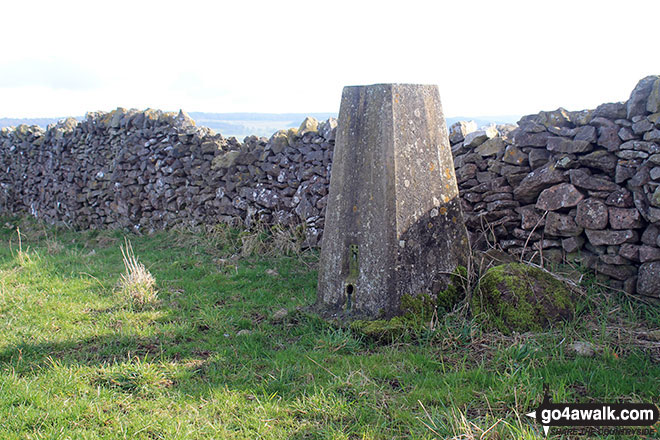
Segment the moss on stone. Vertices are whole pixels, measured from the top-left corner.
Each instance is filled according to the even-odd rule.
[[[404,314],[401,316],[412,322],[426,322],[430,321],[436,309],[436,301],[429,294],[421,294],[416,296],[410,295],[404,295],[401,299],[401,309]]]
[[[351,330],[362,335],[371,340],[383,343],[388,343],[398,338],[405,333],[410,330],[410,323],[402,317],[397,317],[387,320],[356,320],[350,323],[350,328]]]
[[[213,159],[211,169],[228,168],[235,165],[241,153],[240,151],[236,150],[232,150],[217,156]]]
[[[436,298],[428,294],[410,295],[403,295],[400,302],[402,315],[391,319],[367,320],[354,320],[350,325],[351,330],[361,334],[369,339],[379,342],[387,343],[400,337],[405,334],[415,334],[428,325],[437,310],[450,310],[459,300],[465,296],[466,291],[467,269],[460,265],[451,276],[449,286],[443,291],[439,292]]]
[[[466,295],[468,275],[467,269],[463,266],[458,266],[450,278],[450,282],[445,290],[438,292],[436,302],[438,309],[442,309],[447,311],[451,309]]]
[[[430,295],[426,294],[420,295],[404,295],[401,299],[401,307],[402,315],[389,319],[367,320],[359,320],[353,321],[350,325],[351,330],[361,334],[371,340],[382,343],[388,343],[406,334],[417,332],[431,320],[436,308],[436,302]]]
[[[512,263],[504,265],[496,266],[488,270],[479,283],[473,294],[471,301],[472,312],[476,319],[481,320],[485,327],[496,329],[508,335],[513,332],[540,331],[554,323],[572,318],[574,311],[574,305],[571,292],[563,283],[539,268],[517,263]]]

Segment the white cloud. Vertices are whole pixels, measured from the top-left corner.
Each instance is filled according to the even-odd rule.
[[[333,2],[287,1],[136,1],[119,0],[111,3],[72,1],[24,1],[5,4],[0,37],[5,43],[0,68],[0,116],[81,114],[88,110],[122,107],[157,107],[169,110],[283,112],[337,111],[343,85],[391,82],[438,83],[446,115],[472,115],[521,114],[556,108],[583,109],[608,101],[625,100],[640,77],[660,73],[660,59],[653,53],[660,1],[607,2],[558,0],[554,2],[506,1],[435,2],[412,0],[391,5],[382,2],[337,0]]]
[[[0,64],[0,88],[31,87],[44,87],[56,90],[86,90],[101,86],[101,81],[95,73],[86,67],[78,64],[55,58],[37,59],[32,58],[13,61]]]

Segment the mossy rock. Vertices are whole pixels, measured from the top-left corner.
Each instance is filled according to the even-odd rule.
[[[350,325],[351,330],[360,334],[371,340],[382,343],[389,343],[407,334],[414,336],[427,327],[436,313],[440,314],[446,311],[450,311],[461,299],[465,297],[467,281],[467,271],[465,267],[459,266],[451,276],[449,285],[444,291],[438,292],[437,296],[432,296],[428,294],[410,295],[403,295],[401,299],[401,315],[388,320],[383,319],[370,321],[366,320],[353,321]]]
[[[232,150],[217,156],[213,159],[212,164],[212,169],[227,168],[235,165],[238,159],[241,154],[241,152],[237,150]]]
[[[311,117],[306,117],[304,121],[301,124],[297,131],[297,136],[301,137],[307,133],[311,132],[315,133],[318,132],[318,122],[315,118]]]
[[[484,275],[472,295],[471,306],[473,316],[482,322],[486,328],[496,329],[506,334],[514,332],[540,331],[558,322],[572,319],[575,307],[572,293],[565,284],[539,268],[517,263],[511,263],[490,268]]]
[[[269,142],[270,149],[272,150],[274,154],[278,154],[282,152],[289,144],[287,135],[287,131],[281,130],[274,134],[271,138]]]
[[[396,317],[388,320],[356,320],[350,323],[350,327],[351,331],[360,334],[370,340],[377,342],[386,344],[396,340],[411,329],[411,324],[404,317]]]

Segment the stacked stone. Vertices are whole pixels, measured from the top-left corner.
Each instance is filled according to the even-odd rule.
[[[590,268],[611,278],[613,286],[655,298],[660,298],[660,175],[660,76],[650,76],[640,81],[627,102],[603,104],[594,110],[571,112],[561,109],[523,117],[516,127],[492,127],[477,131],[474,124],[460,123],[450,127],[450,138],[455,156],[456,171],[468,225],[478,241],[484,238],[516,255],[543,257],[551,261],[581,261]]]
[[[0,212],[27,213],[52,223],[61,223],[80,228],[127,228],[150,231],[179,226],[211,225],[220,222],[234,222],[294,225],[304,224],[310,246],[317,246],[322,233],[337,122],[333,119],[321,123],[308,117],[298,129],[278,131],[269,139],[251,136],[240,142],[198,126],[185,114],[117,109],[109,113],[89,113],[84,121],[68,119],[44,129],[24,126],[0,130]],[[463,209],[474,246],[498,245],[514,255],[553,261],[579,261],[611,279],[614,286],[659,300],[660,294],[660,76],[648,76],[639,82],[626,103],[606,103],[593,110],[570,112],[563,109],[523,117],[517,124],[479,129],[473,122],[459,122],[448,129]]]
[[[33,161],[35,156],[40,156],[44,137],[44,130],[37,126],[31,126],[21,125],[15,129],[7,128],[0,129],[0,211],[12,212],[29,211],[32,197],[24,199],[23,194],[33,193],[36,197],[39,192],[39,188],[30,188],[31,178],[31,169],[28,164]]]
[[[471,241],[475,246],[485,245],[484,240],[492,244],[500,241],[502,246],[511,247],[508,243],[514,230],[520,226],[521,216],[516,210],[521,204],[514,199],[513,191],[520,181],[530,170],[525,156],[511,144],[509,134],[514,127],[510,126],[488,127],[479,131],[473,122],[459,122],[450,127],[449,136],[453,154],[456,173],[466,224],[471,234]]]
[[[323,226],[323,212],[336,125],[335,119],[320,123],[309,117],[299,129],[276,133],[271,139],[249,137],[242,143],[233,138],[227,139],[207,128],[199,127],[183,112],[177,114],[151,110],[142,111],[118,109],[109,113],[89,113],[84,121],[68,119],[43,130],[38,127],[21,126],[0,131],[0,210],[13,213],[25,212],[52,223],[61,223],[80,228],[127,228],[150,231],[181,225],[200,225],[239,220],[250,224],[255,221],[291,224],[306,223],[310,246],[316,244]]]
[[[268,140],[264,138],[247,137],[244,144],[230,149],[213,160],[212,167],[219,177],[215,202],[222,222],[241,217],[248,226],[256,221],[268,224],[296,225],[304,223],[308,246],[317,246],[323,230],[331,164],[337,125],[337,121],[333,118],[320,123],[308,116],[298,129],[280,130]]]
[[[85,228],[144,227],[167,227],[186,217],[199,218],[199,210],[182,211],[192,203],[192,199],[208,182],[209,173],[196,172],[206,161],[210,170],[210,160],[226,142],[220,135],[211,135],[210,130],[194,127],[194,123],[184,113],[176,114],[152,110],[141,112],[118,109],[110,113],[89,113],[82,122],[69,118],[43,131],[22,126],[3,132],[1,162],[7,173],[1,178],[14,188],[7,209],[12,212],[26,212],[50,222]],[[17,134],[28,130],[39,140],[31,145],[16,142]]]

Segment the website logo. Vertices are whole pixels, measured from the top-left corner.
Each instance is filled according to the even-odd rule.
[[[660,412],[655,405],[648,403],[552,403],[549,393],[549,386],[544,383],[544,396],[542,402],[537,409],[525,415],[534,419],[542,425],[547,437],[550,426],[557,427],[650,427],[660,420]],[[649,434],[655,431],[649,429]],[[640,432],[636,433],[645,434]]]

